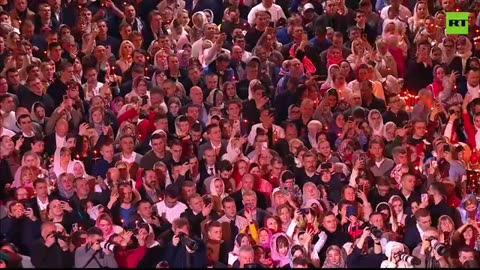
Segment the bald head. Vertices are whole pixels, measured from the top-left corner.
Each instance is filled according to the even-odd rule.
[[[195,86],[191,88],[190,93],[190,97],[192,101],[193,104],[199,104],[203,103],[203,92],[201,88],[197,86]]]

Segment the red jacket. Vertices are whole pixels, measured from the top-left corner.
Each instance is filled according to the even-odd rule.
[[[140,246],[136,248],[131,250],[122,250],[118,252],[115,253],[115,259],[117,262],[119,268],[136,268],[138,264],[143,258],[146,253],[148,247],[144,246]]]

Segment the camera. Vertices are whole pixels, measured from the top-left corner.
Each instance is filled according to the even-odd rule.
[[[325,162],[327,163],[322,163],[320,168],[323,170],[327,170],[332,168],[333,166],[334,165],[330,162]]]
[[[55,239],[55,241],[58,241],[59,239],[65,241],[67,240],[67,237],[65,236],[60,232],[58,232],[56,231],[51,234],[51,236],[52,234]]]
[[[185,234],[183,233],[179,233],[178,236],[180,239],[181,243],[188,247],[190,250],[195,251],[197,250],[199,246],[197,242],[193,239],[189,237]]]
[[[115,244],[107,242],[102,242],[101,241],[100,246],[103,250],[107,250],[111,252],[116,252],[118,250],[118,246]]]
[[[370,230],[373,235],[377,238],[381,238],[383,234],[383,233],[380,229],[375,226],[372,226]]]
[[[442,256],[442,257],[447,255],[448,251],[448,249],[446,246],[436,239],[432,237],[425,239],[428,241],[430,241],[432,249],[436,251],[438,254],[438,255]]]
[[[401,260],[408,263],[412,265],[419,265],[421,264],[421,260],[419,258],[409,255],[405,253],[401,253],[400,255],[399,253],[400,260]]]

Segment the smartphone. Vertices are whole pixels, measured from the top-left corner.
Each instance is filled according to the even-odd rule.
[[[352,115],[351,115],[348,117],[348,121],[353,121],[354,119]]]
[[[330,162],[325,162],[327,163],[322,163],[321,165],[321,169],[323,170],[327,170],[332,168],[333,166],[334,165]]]
[[[302,214],[303,215],[307,215],[310,211],[310,209],[308,208],[300,208],[299,210]]]
[[[270,21],[268,26],[272,28],[275,28],[275,23],[272,21]]]
[[[446,144],[443,146],[443,151],[446,152],[451,152],[450,145]]]
[[[106,126],[110,126],[111,122],[109,117],[107,116],[105,116],[104,119],[104,125]]]
[[[68,98],[68,96],[67,95],[63,95],[63,101],[67,100]]]
[[[143,96],[141,97],[142,101],[142,106],[147,104],[148,102],[148,96]]]
[[[365,189],[364,185],[358,185],[358,190],[360,191],[364,191],[364,187]]]
[[[423,193],[422,195],[421,193],[421,201],[423,202],[424,201],[428,201],[428,194],[427,193]]]
[[[208,205],[212,203],[212,197],[208,195],[203,197],[203,201],[205,205]]]

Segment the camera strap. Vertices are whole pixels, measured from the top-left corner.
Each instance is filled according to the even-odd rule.
[[[100,263],[96,257],[96,255],[102,250],[97,250],[82,268],[87,268],[87,267],[92,260],[95,260],[98,265],[100,268],[104,268],[102,264]]]

